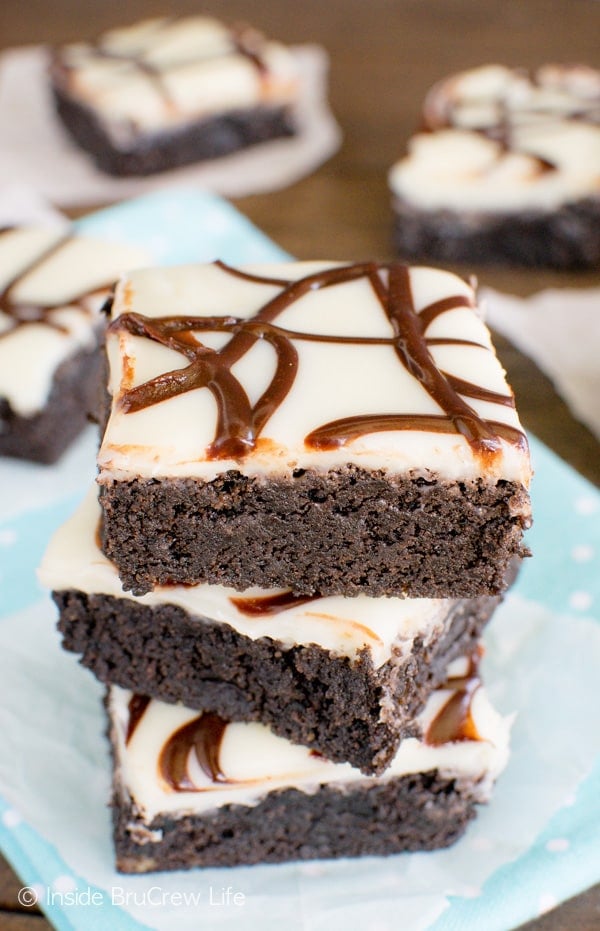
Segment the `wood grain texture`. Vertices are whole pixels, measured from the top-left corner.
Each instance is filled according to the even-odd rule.
[[[207,0],[206,9],[228,20],[246,20],[289,43],[316,41],[328,48],[331,58],[331,100],[345,136],[341,151],[315,174],[284,191],[238,200],[235,205],[277,242],[298,258],[391,259],[391,220],[386,178],[388,167],[403,150],[407,138],[416,123],[422,97],[431,83],[448,72],[491,61],[534,67],[546,61],[580,61],[599,67],[600,2],[593,0],[314,0],[291,3],[287,0]],[[113,0],[27,0],[4,0],[0,4],[0,47],[42,42],[55,43],[92,36],[106,28],[154,15],[197,11],[197,0],[128,0],[127,9]],[[502,339],[496,338],[499,353],[515,389],[520,412],[525,425],[589,479],[600,484],[600,446],[594,437],[575,420],[536,366]],[[482,283],[523,296],[548,287],[588,287],[600,284],[598,273],[560,274],[542,272],[474,269]],[[593,931],[600,928],[600,886],[527,925],[527,931]],[[40,915],[19,909],[16,897],[20,884],[6,863],[0,860],[0,928],[4,931],[40,931],[51,927]]]

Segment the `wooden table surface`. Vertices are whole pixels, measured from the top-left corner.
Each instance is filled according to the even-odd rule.
[[[316,41],[328,48],[331,58],[331,100],[345,136],[340,152],[313,175],[284,191],[241,199],[235,204],[280,245],[300,258],[363,259],[391,259],[389,199],[385,172],[402,150],[417,119],[421,99],[430,84],[444,74],[489,61],[533,67],[546,61],[580,61],[599,67],[600,3],[595,0],[306,0],[294,3],[283,0],[207,0],[205,9],[228,20],[246,20],[289,43]],[[199,8],[193,0],[130,0],[124,9],[110,0],[0,0],[0,47],[43,42],[53,43],[93,36],[103,29],[152,15],[192,12]],[[600,447],[592,434],[576,421],[534,364],[498,336],[496,343],[515,390],[523,424],[590,480],[600,483]],[[598,273],[560,274],[537,271],[512,271],[471,268],[482,283],[523,296],[547,287],[588,287],[599,284]],[[527,925],[529,931],[590,931],[600,928],[600,885]],[[0,859],[0,930],[5,931],[40,931],[51,927],[39,912],[23,909],[16,903],[20,883],[6,863]]]

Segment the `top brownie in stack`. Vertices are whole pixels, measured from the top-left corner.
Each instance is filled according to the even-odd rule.
[[[60,118],[78,144],[92,154],[100,169],[115,175],[145,175],[206,159],[214,158],[273,138],[292,135],[296,130],[296,108],[299,84],[297,63],[290,50],[247,27],[231,28],[214,19],[204,16],[157,18],[107,32],[92,43],[77,43],[56,50],[51,69],[52,87]]]
[[[528,448],[504,374],[479,314],[472,286],[448,272],[400,265],[297,263],[235,268],[219,263],[135,272],[122,278],[116,290],[107,337],[111,406],[98,458],[104,552],[115,562],[125,588],[142,595],[157,584],[210,582],[239,589],[286,587],[301,594],[433,597],[464,597],[501,592],[510,559],[523,554],[522,531],[530,522]]]
[[[482,262],[563,268],[592,267],[600,264],[600,71],[580,65],[546,65],[531,73],[490,64],[446,78],[433,87],[425,98],[420,131],[409,141],[408,154],[393,166],[390,176],[395,218],[395,240],[400,255],[408,259],[425,258],[446,262]]]

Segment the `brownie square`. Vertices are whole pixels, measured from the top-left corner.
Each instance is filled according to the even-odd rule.
[[[597,168],[600,158],[600,126],[597,115],[600,104],[600,71],[581,65],[545,65],[530,73],[497,65],[487,65],[448,77],[435,85],[425,99],[420,130],[408,142],[408,153],[391,168],[390,177],[394,215],[394,240],[398,253],[405,259],[432,259],[440,262],[504,264],[565,269],[596,267],[600,262],[600,185]]]
[[[462,834],[478,803],[488,800],[494,781],[507,762],[510,722],[494,711],[472,666],[464,659],[457,661],[442,689],[434,693],[416,723],[417,736],[404,740],[385,775],[368,778],[349,765],[332,763],[267,731],[261,724],[231,724],[216,715],[165,704],[113,687],[107,700],[114,765],[114,835],[118,870],[135,873],[202,866],[222,866],[344,856],[385,855],[410,850],[427,850],[450,845]]]
[[[251,27],[231,27],[204,15],[147,20],[105,33],[94,42],[63,46],[55,51],[51,69],[52,88],[59,117],[76,143],[92,156],[100,169],[114,175],[147,175],[207,159],[213,159],[262,142],[296,133],[294,109],[300,85],[294,55],[279,43],[268,41]]]
[[[12,227],[0,230],[0,454],[45,463],[55,462],[82,429],[91,413],[96,413],[101,390],[99,342],[104,328],[100,310],[120,272],[142,263],[144,256],[139,249],[84,237],[61,228]]]
[[[521,534],[530,522],[528,445],[514,407],[514,399],[478,311],[475,293],[467,282],[442,270],[370,262],[353,264],[295,263],[237,268],[220,263],[141,272],[123,278],[116,290],[107,338],[111,408],[98,458],[104,553],[115,562],[125,588],[142,595],[156,585],[205,582],[237,588],[288,588],[299,594],[459,598],[500,593],[511,558],[525,554]]]

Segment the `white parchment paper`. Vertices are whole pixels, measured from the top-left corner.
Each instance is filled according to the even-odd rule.
[[[484,290],[487,322],[533,360],[553,382],[557,391],[570,407],[573,414],[600,439],[600,289],[549,289],[524,300],[489,289]]]
[[[341,133],[328,105],[326,88],[328,61],[325,51],[317,46],[300,46],[293,49],[299,65],[304,90],[298,109],[299,132],[297,136],[265,143],[233,155],[145,178],[114,178],[97,170],[91,158],[79,150],[62,127],[55,113],[46,75],[48,51],[36,46],[9,50],[0,55],[0,123],[2,130],[0,149],[0,179],[5,183],[17,182],[28,184],[57,204],[67,207],[104,203],[149,192],[165,185],[197,185],[232,198],[280,189],[297,181],[315,169],[339,148]]]
[[[126,877],[114,872],[109,813],[105,805],[110,793],[110,769],[100,702],[102,689],[73,657],[61,651],[54,627],[55,610],[46,598],[5,620],[0,629],[0,678],[5,688],[0,720],[0,792],[38,832],[51,841],[69,866],[87,882],[127,900],[126,910],[147,926],[165,931],[197,931],[198,927],[272,928],[285,919],[286,927],[325,931],[340,927],[370,928],[375,917],[386,928],[400,915],[402,931],[424,929],[446,908],[448,894],[474,896],[492,871],[525,851],[550,817],[587,773],[600,746],[597,703],[589,699],[596,693],[600,653],[600,627],[588,619],[554,615],[537,604],[511,595],[490,625],[484,673],[493,701],[506,713],[520,709],[513,730],[513,750],[510,764],[498,783],[493,800],[458,844],[446,851],[365,859]],[[244,896],[243,907],[218,908],[213,902],[229,887]],[[166,900],[160,908],[150,904],[157,886]],[[192,905],[184,906],[174,894],[196,895]],[[570,673],[563,674],[567,657]]]

